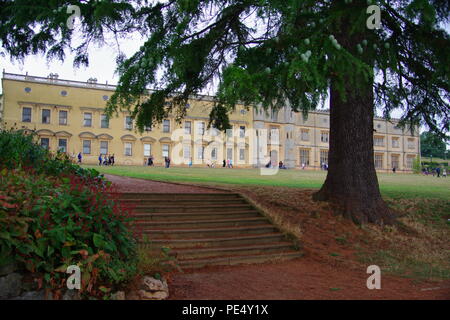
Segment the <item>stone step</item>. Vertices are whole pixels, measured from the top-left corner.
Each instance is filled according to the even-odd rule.
[[[157,238],[153,236],[140,240],[138,242],[156,247],[168,247],[172,249],[185,248],[200,248],[213,247],[236,246],[255,244],[279,242],[287,240],[281,232],[273,232],[271,233],[262,234],[244,235],[223,237],[199,238],[194,237],[186,239],[175,239]]]
[[[251,210],[233,210],[221,212],[173,212],[135,213],[132,216],[139,221],[143,220],[150,221],[167,221],[190,220],[204,220],[227,219],[236,219],[256,217],[261,217],[260,213],[253,209]]]
[[[203,228],[199,229],[195,228],[179,229],[158,229],[144,228],[141,232],[144,234],[149,234],[152,238],[167,239],[169,240],[174,239],[188,239],[194,236],[198,239],[227,236],[235,236],[255,234],[264,234],[278,231],[273,225],[269,224],[261,224],[263,225],[245,226],[235,227]]]
[[[201,207],[208,206],[236,205],[240,205],[249,204],[243,199],[220,199],[216,200],[212,199],[198,200],[180,200],[176,199],[168,200],[139,199],[136,200],[131,199],[124,200],[120,200],[123,204],[129,205],[133,207],[155,207],[178,206],[182,207],[189,206],[197,206]]]
[[[190,259],[182,260],[178,262],[179,266],[183,269],[188,269],[201,268],[206,266],[217,265],[228,265],[249,264],[269,262],[276,261],[283,261],[298,258],[302,256],[301,252],[294,250],[279,253],[261,254],[239,255],[233,255],[220,257],[200,259]]]
[[[154,212],[163,213],[165,212],[170,213],[188,213],[211,212],[222,212],[237,211],[242,210],[246,211],[254,209],[251,205],[247,204],[238,204],[216,205],[209,205],[205,206],[193,205],[178,206],[176,205],[169,204],[165,205],[154,206],[150,205],[137,205],[133,207],[133,211],[137,213],[150,213]]]
[[[171,194],[163,193],[122,193],[118,195],[118,200],[139,200],[143,199],[148,200],[169,200],[167,201],[176,200],[219,200],[238,199],[242,199],[240,195],[235,193],[200,193],[202,194],[194,193],[169,193]]]
[[[283,252],[290,251],[295,249],[293,244],[289,242],[276,242],[272,243],[266,243],[254,245],[255,244],[250,245],[234,246],[221,247],[191,248],[177,249],[170,251],[169,255],[175,257],[179,260],[220,257],[226,255],[231,255],[235,254],[244,255],[248,255],[268,253],[278,253]]]
[[[185,228],[189,228],[232,227],[245,226],[266,223],[270,220],[264,217],[247,217],[247,214],[245,217],[241,218],[212,219],[200,220],[201,219],[181,220],[161,220],[157,221],[147,220],[135,220],[134,224],[143,228],[149,227],[157,229]]]

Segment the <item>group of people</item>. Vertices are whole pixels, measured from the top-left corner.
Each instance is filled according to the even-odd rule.
[[[233,164],[232,159],[229,159],[225,160],[224,158],[222,165],[223,168],[227,167],[228,168],[233,168]]]
[[[281,161],[279,161],[278,166],[279,169],[287,169],[287,168],[283,162]],[[273,168],[274,164],[273,166],[272,161],[270,161],[264,166],[267,168]]]
[[[150,166],[154,166],[154,160],[153,155],[149,155],[151,156],[147,159],[144,159],[144,165]]]
[[[441,167],[432,168],[425,167],[423,168],[422,169],[422,173],[425,175],[429,175],[436,176],[439,178],[442,174],[442,177],[447,177],[447,172],[446,168],[442,168],[441,170]]]
[[[106,153],[103,158],[101,153],[98,158],[99,163],[100,167],[101,165],[108,166],[106,165],[111,165],[113,166],[115,162],[114,155],[115,154],[110,155],[106,155]]]

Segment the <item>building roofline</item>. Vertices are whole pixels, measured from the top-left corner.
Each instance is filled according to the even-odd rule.
[[[32,82],[44,84],[48,84],[62,86],[67,86],[79,88],[100,90],[115,91],[118,86],[115,84],[109,84],[107,80],[106,83],[89,82],[89,81],[84,82],[82,81],[54,78],[28,75],[28,71],[25,75],[21,74],[7,73],[3,68],[2,81],[7,80],[27,82]],[[191,99],[202,101],[213,101],[215,97],[210,95],[200,94],[194,94]],[[325,114],[330,114],[329,109],[325,109],[321,110],[310,110],[308,113]],[[374,120],[391,121],[397,122],[401,119],[395,118],[386,119],[383,117],[374,116]],[[150,93],[155,90],[151,89],[147,89],[149,94]],[[302,111],[298,111],[299,114]],[[4,94],[2,93],[0,97]]]

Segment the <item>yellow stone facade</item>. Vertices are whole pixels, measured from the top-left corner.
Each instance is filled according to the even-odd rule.
[[[311,112],[306,120],[301,113],[292,112],[288,106],[276,112],[252,108],[248,110],[240,104],[229,117],[234,130],[225,134],[214,129],[208,130],[207,126],[212,105],[212,96],[199,96],[191,99],[186,117],[178,124],[171,115],[161,124],[142,133],[137,132],[126,111],[120,111],[117,117],[107,119],[104,113],[106,103],[115,90],[115,85],[99,84],[93,81],[83,82],[59,79],[54,76],[44,77],[4,73],[2,79],[3,95],[0,99],[0,127],[5,128],[31,129],[36,131],[42,144],[53,150],[61,149],[74,157],[81,151],[84,163],[96,164],[100,154],[114,155],[116,165],[143,165],[151,154],[156,165],[164,164],[164,156],[170,156],[172,165],[188,165],[191,160],[194,166],[221,165],[223,160],[231,160],[234,167],[261,167],[271,160],[275,164],[281,160],[289,168],[301,168],[303,163],[306,169],[320,169],[321,165],[328,162],[329,114],[321,111]],[[396,123],[378,118],[374,119],[374,138],[375,164],[378,171],[390,171],[394,165],[399,172],[411,172],[413,159],[420,153],[418,130],[413,133],[396,127]]]

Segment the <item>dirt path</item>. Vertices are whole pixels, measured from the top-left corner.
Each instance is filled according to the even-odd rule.
[[[204,188],[196,186],[161,182],[148,180],[144,179],[139,179],[120,176],[115,175],[105,174],[105,176],[108,180],[112,182],[118,192],[125,193],[131,193],[135,192],[146,193],[208,193],[225,192],[210,188]]]
[[[450,281],[435,282],[427,281],[417,283],[410,279],[385,275],[382,274],[380,290],[370,290],[365,286],[368,276],[364,267],[357,263],[353,267],[349,266],[349,261],[344,264],[332,259],[324,259],[316,254],[313,248],[313,243],[311,239],[303,244],[312,248],[305,248],[305,257],[287,262],[277,262],[258,265],[248,265],[224,267],[212,267],[181,273],[176,272],[168,275],[171,294],[170,299],[176,300],[187,299],[201,300],[205,299],[272,299],[276,300],[319,299],[450,299]],[[104,175],[112,182],[119,192],[141,192],[184,193],[223,192],[223,191],[187,185],[160,182],[109,175]]]
[[[450,299],[450,281],[446,283],[434,283],[430,282],[417,284],[408,279],[381,275],[381,290],[369,290],[366,286],[367,277],[366,270],[351,270],[347,267],[339,266],[332,267],[315,261],[308,257],[304,257],[294,261],[257,265],[221,267],[212,267],[192,272],[173,274],[170,283],[171,299],[175,300],[190,299],[212,299],[283,300],[352,299]]]

